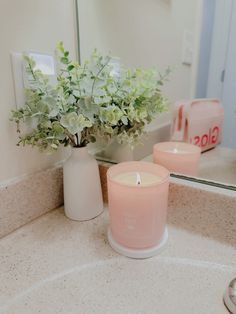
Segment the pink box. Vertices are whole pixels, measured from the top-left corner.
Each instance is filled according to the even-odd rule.
[[[198,99],[191,101],[181,101],[176,103],[174,113],[172,127],[172,141],[182,141],[196,145],[200,147],[202,151],[208,150],[214,147],[221,142],[222,134],[222,127],[223,123],[224,113],[223,107],[219,100],[215,99]]]
[[[114,240],[120,245],[127,248],[136,249],[143,249],[155,247],[159,245],[162,239],[165,230],[167,214],[169,179],[169,172],[165,168],[151,163],[135,161],[133,162],[126,162],[113,166],[109,169],[107,174],[108,182],[108,198],[111,234]],[[124,183],[120,183],[115,179],[121,174],[128,173],[145,173],[158,178],[157,182],[153,182],[146,185],[139,184],[134,186]]]

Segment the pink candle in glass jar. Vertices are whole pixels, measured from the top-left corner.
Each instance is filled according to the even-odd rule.
[[[184,175],[197,176],[199,164],[201,153],[201,148],[197,146],[190,144],[182,142],[163,142],[154,145],[153,151],[153,155],[154,163],[161,165],[166,168],[171,172],[179,173]]]
[[[108,185],[108,198],[110,222],[110,227],[108,235],[109,241],[112,247],[119,252],[131,257],[147,257],[155,255],[156,250],[164,240],[167,213],[169,180],[169,172],[165,168],[151,163],[134,161],[121,163],[110,168],[107,173]],[[144,250],[144,255],[132,255],[119,248],[126,248],[131,250]]]

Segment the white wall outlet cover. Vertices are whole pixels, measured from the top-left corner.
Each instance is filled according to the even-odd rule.
[[[16,104],[17,108],[22,107],[25,102],[25,96],[24,89],[32,86],[26,74],[25,64],[23,59],[23,53],[11,52],[10,54],[11,56],[12,68],[14,84]],[[54,57],[52,55],[30,52],[26,52],[25,54],[29,55],[36,63],[35,69],[41,70],[43,74],[48,75],[49,83],[53,85],[57,82],[56,73],[56,69]]]

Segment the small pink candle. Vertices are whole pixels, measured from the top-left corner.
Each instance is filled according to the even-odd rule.
[[[179,173],[185,175],[196,176],[198,172],[199,163],[201,152],[200,147],[191,144],[180,142],[162,142],[154,145],[153,151],[153,155],[154,163],[161,165],[168,169],[171,172]]]
[[[165,229],[167,213],[168,192],[169,182],[169,173],[165,168],[151,163],[134,161],[135,162],[126,162],[113,166],[109,169],[107,174],[108,182],[108,197],[110,221],[110,227],[112,238],[119,244],[127,248],[136,249],[143,249],[155,247],[161,242]]]

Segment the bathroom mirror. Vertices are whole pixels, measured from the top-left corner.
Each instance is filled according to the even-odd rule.
[[[169,141],[171,137],[171,127],[173,120],[175,105],[177,101],[197,99],[219,99],[223,106],[224,112],[222,140],[216,147],[201,154],[197,177],[198,181],[219,183],[227,187],[236,186],[236,106],[235,102],[236,76],[236,64],[234,59],[236,54],[236,5],[234,0],[144,0],[77,0],[80,56],[82,61],[88,57],[94,48],[104,53],[119,57],[122,64],[128,67],[156,67],[162,72],[170,65],[173,69],[168,81],[165,85],[163,91],[170,101],[169,111],[161,114],[146,128],[147,136],[142,139],[143,145],[136,147],[132,152],[125,146],[114,143],[98,154],[98,158],[111,161],[150,159],[153,145],[158,142]],[[210,128],[200,140],[207,142],[215,142],[219,132]],[[206,117],[203,112],[199,119],[200,124]],[[215,116],[214,112],[207,117],[212,121]]]

